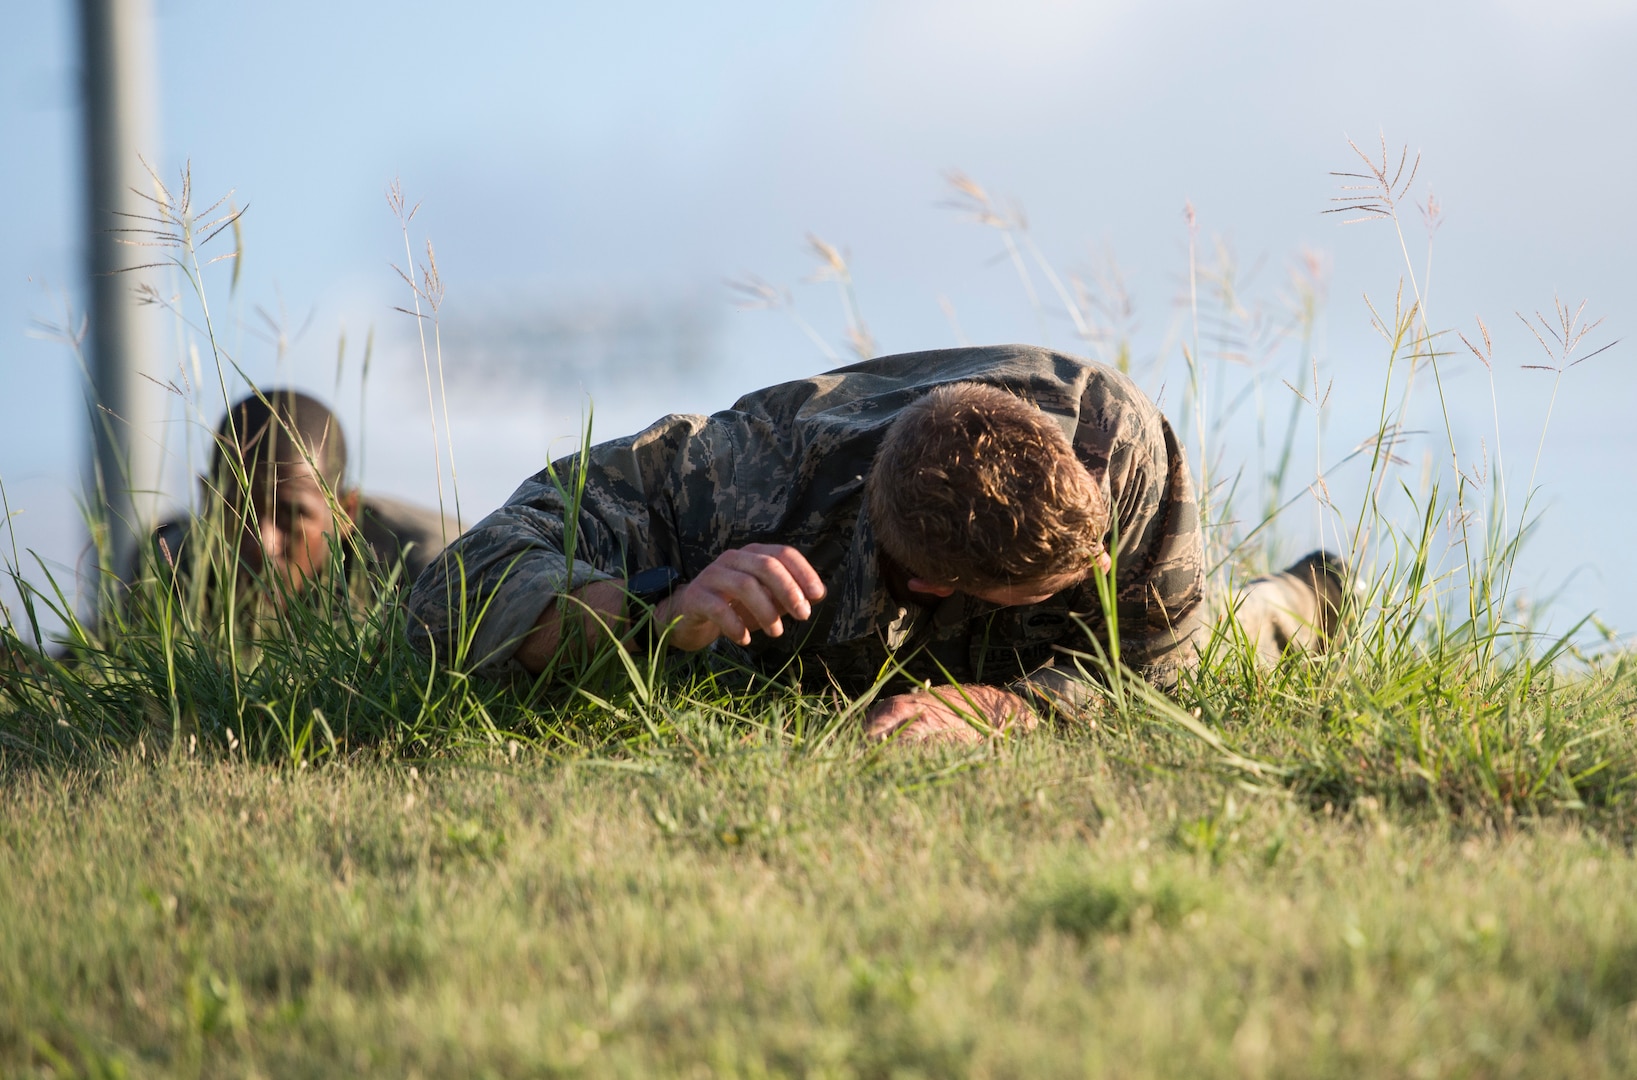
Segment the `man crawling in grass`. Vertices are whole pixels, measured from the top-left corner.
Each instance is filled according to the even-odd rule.
[[[889,675],[865,721],[868,735],[915,741],[976,741],[984,732],[1033,727],[1047,715],[1073,716],[1094,704],[1096,659],[1110,657],[1110,622],[1116,625],[1119,661],[1162,690],[1171,689],[1209,635],[1200,522],[1184,453],[1163,415],[1129,378],[1106,365],[1035,347],[998,345],[883,357],[755,392],[713,416],[669,415],[636,435],[591,447],[585,462],[566,458],[524,482],[508,502],[451,545],[418,579],[409,597],[412,642],[441,658],[491,672],[514,664],[538,674],[566,648],[620,634],[630,645],[657,639],[684,652],[715,646],[759,668],[861,694]],[[1322,649],[1334,628],[1342,587],[1340,566],[1317,552],[1242,591],[1232,615],[1263,657],[1274,660],[1288,646]],[[564,511],[578,498],[572,535]]]

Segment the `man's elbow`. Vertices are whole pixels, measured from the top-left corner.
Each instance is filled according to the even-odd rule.
[[[407,617],[405,625],[405,635],[408,643],[413,651],[429,659],[446,661],[448,657],[446,620],[438,619],[424,612],[422,606],[415,604],[413,594],[407,606]]]
[[[453,621],[451,615],[466,606],[451,591],[452,585],[460,579],[447,573],[448,548],[421,571],[408,592],[405,603],[407,615],[405,632],[410,648],[424,657],[447,665],[452,659],[453,635],[449,632]]]

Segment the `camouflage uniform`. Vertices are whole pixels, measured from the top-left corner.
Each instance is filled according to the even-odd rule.
[[[1163,688],[1193,659],[1204,625],[1202,544],[1193,486],[1180,446],[1165,418],[1128,377],[1105,365],[1035,347],[1002,346],[943,350],[879,358],[752,393],[713,417],[671,414],[634,436],[597,445],[589,451],[571,558],[566,555],[563,488],[573,491],[579,457],[566,458],[524,482],[505,504],[453,544],[417,581],[410,595],[411,638],[419,648],[450,656],[451,629],[482,613],[465,631],[464,658],[481,671],[501,669],[555,594],[664,565],[691,579],[726,549],[759,542],[793,545],[806,556],[828,589],[806,623],[789,623],[779,639],[760,634],[741,653],[757,667],[820,686],[830,680],[848,692],[862,692],[896,661],[910,679],[1005,684],[1069,706],[1086,687],[1064,650],[1094,651],[1081,625],[1106,642],[1103,611],[1091,582],[1034,605],[1004,608],[958,593],[929,606],[900,604],[887,589],[863,493],[866,474],[884,433],[903,408],[938,385],[969,381],[1001,387],[1031,402],[1059,423],[1112,509],[1108,548],[1114,554],[1120,657]]]

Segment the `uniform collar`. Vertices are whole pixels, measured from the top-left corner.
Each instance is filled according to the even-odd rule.
[[[879,631],[885,632],[888,646],[895,649],[908,634],[913,613],[893,598],[881,573],[878,547],[866,503],[860,506],[849,547],[837,581],[836,612],[831,622],[827,643],[838,644],[873,636]]]
[[[916,629],[930,621],[934,627],[964,623],[976,616],[998,610],[996,606],[958,592],[930,607],[900,603],[893,595],[883,574],[882,559],[866,506],[862,506],[855,523],[850,547],[838,577],[837,609],[830,625],[827,644],[839,644],[879,635],[888,649],[897,650],[910,638]]]

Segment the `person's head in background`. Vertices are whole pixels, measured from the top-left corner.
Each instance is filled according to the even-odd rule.
[[[311,396],[286,388],[250,394],[233,405],[218,427],[205,497],[222,499],[229,533],[237,531],[240,566],[266,580],[276,575],[295,591],[323,572],[331,559],[331,536],[346,537],[353,529],[359,506],[359,495],[344,486],[347,461],[346,444],[338,419],[328,407]]]

